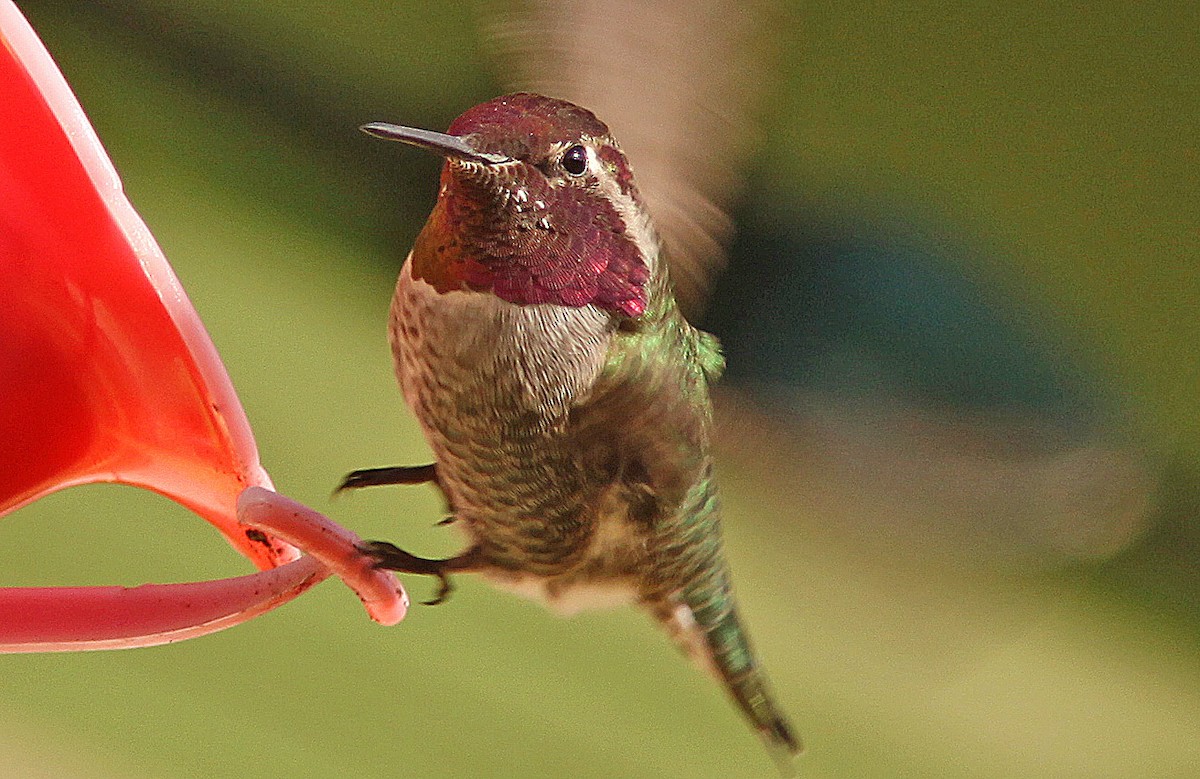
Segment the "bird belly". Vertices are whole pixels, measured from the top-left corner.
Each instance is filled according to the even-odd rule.
[[[634,582],[607,561],[622,558],[613,549],[624,544],[623,517],[583,474],[568,432],[568,416],[576,400],[588,392],[603,366],[613,327],[610,315],[593,307],[573,308],[544,304],[517,306],[485,293],[458,291],[442,293],[412,275],[407,263],[396,288],[390,332],[397,376],[409,405],[417,416],[437,459],[439,480],[462,527],[491,563],[480,573],[496,585],[540,601],[566,614],[596,605],[629,602],[635,594]]]
[[[634,603],[642,594],[638,575],[644,562],[636,552],[645,545],[637,529],[630,524],[612,489],[596,502],[592,530],[579,561],[563,572],[548,576],[533,575],[521,572],[502,570],[485,572],[484,577],[496,587],[540,603],[560,615],[568,616],[587,610],[613,608]]]
[[[582,611],[615,608],[634,603],[638,598],[638,589],[631,580],[578,581],[570,582],[553,577],[492,572],[482,576],[497,588],[539,603],[561,616],[571,616]]]

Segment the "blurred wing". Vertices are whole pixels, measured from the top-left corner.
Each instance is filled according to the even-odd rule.
[[[635,167],[638,184],[662,238],[682,308],[692,318],[703,308],[712,280],[724,265],[724,248],[733,227],[725,210],[742,185],[742,170],[757,141],[759,98],[768,91],[772,56],[766,3],[726,4],[665,0],[649,4],[626,0],[524,0],[495,13],[489,27],[499,59],[501,79],[508,88],[540,92],[576,102],[591,109],[609,125]]]

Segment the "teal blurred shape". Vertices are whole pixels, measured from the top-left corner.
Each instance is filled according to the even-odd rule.
[[[988,279],[971,276],[971,269],[984,265],[970,236],[954,236],[952,227],[904,216],[915,209],[905,203],[873,208],[805,203],[797,195],[753,181],[747,190],[755,194],[735,210],[736,231],[725,272],[715,283],[703,325],[720,336],[728,357],[727,379],[783,400],[790,392],[823,393],[854,398],[888,397],[914,404],[1048,417],[1070,426],[1091,428],[1111,404],[1099,382],[1059,338],[1053,317]]]

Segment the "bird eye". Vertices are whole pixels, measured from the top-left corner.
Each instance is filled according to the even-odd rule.
[[[561,165],[566,172],[574,176],[582,175],[587,170],[588,158],[587,151],[583,145],[574,145],[567,150],[563,155],[561,161]]]

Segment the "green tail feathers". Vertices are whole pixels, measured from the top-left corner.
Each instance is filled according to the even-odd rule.
[[[706,629],[706,639],[714,669],[755,729],[759,731],[777,761],[785,760],[790,767],[790,758],[801,751],[802,746],[792,727],[773,700],[765,674],[757,664],[745,630],[741,625],[735,608],[731,606],[720,619]]]
[[[705,597],[686,598],[691,603],[678,603],[672,608],[663,608],[659,613],[660,619],[673,638],[695,662],[720,680],[754,729],[758,731],[783,776],[794,775],[793,758],[802,751],[802,745],[791,725],[772,697],[765,674],[758,664],[734,606],[730,591],[719,586],[717,598],[711,589]]]
[[[768,690],[765,675],[758,669],[753,669],[739,678],[724,677],[725,682],[732,695],[755,729],[760,733],[769,752],[783,776],[794,776],[793,758],[801,752],[803,748],[791,725],[777,707]]]

